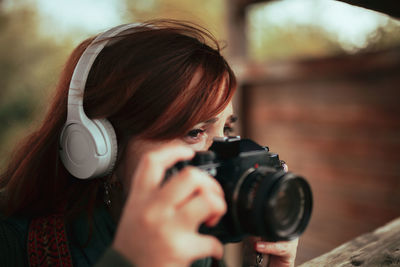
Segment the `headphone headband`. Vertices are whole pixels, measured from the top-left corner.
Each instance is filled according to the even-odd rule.
[[[90,120],[86,115],[83,108],[83,97],[88,75],[95,60],[104,47],[110,42],[110,38],[115,37],[142,24],[132,23],[118,26],[106,31],[95,38],[84,51],[79,60],[74,70],[69,87],[67,111],[67,120],[62,131],[60,138],[60,158],[67,170],[74,176],[81,179],[93,178],[109,174],[112,170],[115,164],[117,153],[117,142],[115,132],[110,122],[105,119],[94,120]]]
[[[93,64],[98,55],[109,42],[110,40],[109,38],[115,37],[124,32],[141,25],[138,23],[133,23],[129,24],[126,24],[114,27],[97,36],[90,44],[85,50],[81,56],[75,68],[70,82],[68,98],[68,106],[73,105],[77,105],[82,106],[83,102],[83,95],[88,75]]]

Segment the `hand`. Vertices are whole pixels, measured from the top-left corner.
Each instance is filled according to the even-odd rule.
[[[292,267],[294,266],[297,249],[298,243],[298,239],[290,241],[272,242],[260,241],[256,241],[255,246],[255,250],[260,253],[265,254],[269,254],[269,267]]]
[[[216,258],[222,258],[223,252],[223,246],[215,237],[199,234],[197,229],[202,222],[209,226],[215,225],[227,210],[222,189],[215,179],[203,172],[193,167],[187,167],[171,178],[161,186],[166,170],[172,166],[178,161],[190,159],[194,155],[193,151],[185,146],[174,143],[169,143],[156,150],[145,154],[139,163],[132,181],[130,191],[122,213],[114,242],[113,247],[138,267],[154,266],[161,267],[189,266],[195,260],[206,257],[212,256]]]

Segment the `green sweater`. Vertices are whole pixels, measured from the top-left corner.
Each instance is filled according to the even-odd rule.
[[[91,227],[86,216],[78,217],[74,222],[67,226],[67,233],[69,245],[73,263],[75,267],[81,267],[94,266],[101,267],[110,266],[133,267],[133,265],[119,253],[111,248],[111,245],[116,228],[116,224],[112,219],[106,208],[103,207],[96,210],[94,214]],[[27,251],[27,240],[29,224],[29,219],[23,218],[8,218],[0,217],[0,266],[29,266]],[[210,267],[212,262],[211,257],[194,262],[191,267]],[[223,266],[222,261],[218,266]]]

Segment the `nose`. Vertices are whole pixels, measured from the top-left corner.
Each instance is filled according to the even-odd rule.
[[[204,150],[208,150],[211,146],[213,142],[213,137],[209,137],[207,140],[207,142],[206,142]]]
[[[219,128],[214,134],[210,135],[207,141],[206,146],[206,150],[208,150],[212,144],[214,139],[214,138],[221,137],[225,137],[224,131],[224,127],[219,127]]]
[[[221,137],[221,138],[225,137],[224,130],[224,128],[223,128],[219,130],[218,133],[212,138],[217,137]]]

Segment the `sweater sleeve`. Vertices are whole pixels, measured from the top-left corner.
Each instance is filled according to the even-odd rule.
[[[106,267],[110,266],[125,267],[134,267],[134,265],[127,260],[124,256],[112,248],[110,246],[100,258],[98,262],[96,263],[95,267]]]
[[[27,260],[26,249],[24,239],[25,241],[26,232],[17,225],[5,219],[0,217],[0,266],[28,266]]]

